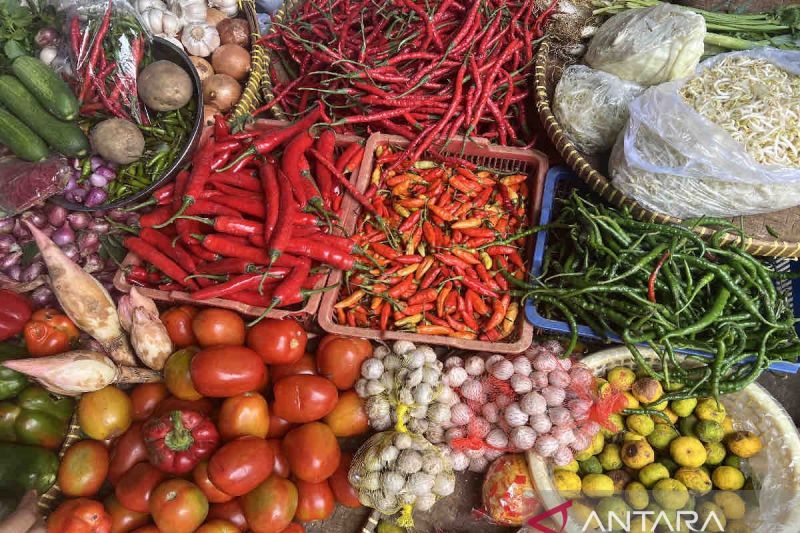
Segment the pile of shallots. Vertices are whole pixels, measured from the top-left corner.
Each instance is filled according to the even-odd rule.
[[[557,341],[548,341],[541,345],[534,345],[523,354],[515,356],[491,355],[476,355],[465,358],[456,356],[446,359],[444,381],[458,393],[460,401],[451,406],[450,428],[444,433],[444,439],[451,450],[451,459],[455,470],[485,471],[489,463],[505,453],[533,450],[542,457],[551,459],[555,464],[562,466],[572,461],[574,454],[588,448],[601,426],[589,418],[593,402],[591,393],[594,377],[589,369],[568,359],[560,359],[564,349]]]

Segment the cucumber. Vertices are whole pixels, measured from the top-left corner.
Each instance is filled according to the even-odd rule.
[[[79,110],[79,102],[69,87],[53,70],[38,59],[28,56],[20,56],[14,60],[11,67],[14,74],[22,83],[47,110],[58,118],[67,121],[72,121],[77,117]]]
[[[9,75],[0,75],[0,104],[4,105],[10,112],[28,126],[54,149],[64,155],[71,157],[81,157],[89,153],[89,142],[82,130],[75,124],[59,120],[45,110],[19,80]]]
[[[5,145],[17,156],[23,159],[36,162],[45,159],[49,152],[46,143],[27,126],[5,109],[0,106],[0,143]]]

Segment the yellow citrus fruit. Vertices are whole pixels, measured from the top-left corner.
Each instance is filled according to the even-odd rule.
[[[680,417],[686,417],[692,414],[697,404],[697,398],[691,398],[689,399],[679,400],[675,400],[670,403],[670,407],[672,411]]]
[[[633,384],[636,380],[636,375],[632,369],[624,367],[617,367],[612,369],[611,369],[606,377],[610,385],[619,391],[630,391]]]
[[[609,443],[605,445],[603,449],[597,457],[604,470],[615,470],[621,468],[623,465],[620,453],[620,449],[619,445],[613,443]]]
[[[615,495],[621,494],[625,487],[629,484],[632,479],[631,474],[626,470],[620,469],[605,472],[611,478],[614,483],[614,491]]]
[[[641,482],[633,481],[628,484],[625,488],[624,493],[627,502],[633,509],[640,510],[645,509],[649,503],[649,495],[646,487]]]
[[[627,467],[637,470],[640,469],[654,462],[655,456],[653,449],[647,441],[643,440],[637,441],[629,441],[624,443],[621,452],[622,460]]]
[[[656,450],[666,450],[672,441],[679,436],[676,430],[672,427],[665,424],[657,424],[654,428],[653,432],[647,436],[647,440]]]
[[[673,460],[681,466],[697,468],[703,465],[707,458],[707,453],[702,443],[698,438],[682,436],[675,439],[670,443],[670,455]]]
[[[721,464],[725,458],[727,453],[725,446],[718,442],[714,443],[708,443],[704,444],[707,454],[707,459],[704,465],[715,466]]]
[[[650,488],[663,479],[669,478],[670,474],[667,468],[663,464],[657,463],[652,463],[639,470],[638,475],[639,480],[645,487]]]
[[[565,471],[577,473],[579,470],[579,465],[577,460],[573,459],[571,462],[564,466],[554,468],[555,471],[563,470]]]
[[[708,533],[719,533],[727,531],[725,527],[727,523],[726,517],[722,509],[711,501],[704,501],[699,504],[696,510],[699,520],[699,525],[704,526],[704,531]]]
[[[762,443],[760,437],[751,432],[745,431],[737,431],[727,437],[726,442],[729,450],[735,455],[742,458],[748,458],[752,457],[760,452],[762,448]]]
[[[746,505],[744,501],[739,495],[734,492],[726,491],[721,491],[714,494],[713,499],[714,503],[722,509],[727,519],[732,520],[739,520],[743,519],[746,513]]]
[[[562,470],[554,471],[554,484],[560,495],[567,499],[579,498],[582,488],[581,478],[575,473]]]
[[[612,479],[608,476],[604,474],[587,474],[582,480],[582,491],[587,497],[594,498],[600,498],[612,496],[614,492],[614,484]]]
[[[694,427],[694,432],[698,439],[705,443],[720,442],[724,436],[721,424],[712,420],[699,420]]]
[[[717,422],[721,424],[726,416],[726,412],[724,406],[716,400],[712,398],[707,398],[705,399],[699,400],[694,412],[695,416],[700,420],[709,420]]]
[[[707,472],[700,468],[681,467],[675,474],[674,478],[682,483],[691,491],[698,494],[705,494],[712,489],[712,482]]]
[[[662,508],[674,510],[683,508],[689,502],[689,494],[687,488],[679,481],[672,479],[662,479],[653,488],[653,496],[656,501]]]
[[[636,409],[640,407],[640,402],[628,391],[627,391],[623,393],[627,400],[627,405],[625,406],[629,409]]]
[[[628,415],[626,419],[626,425],[629,430],[646,437],[648,435],[653,432],[655,425],[654,421],[648,415],[638,414]]]
[[[711,475],[714,486],[721,490],[739,490],[745,485],[745,479],[743,473],[738,469],[728,466],[720,466],[715,469]]]

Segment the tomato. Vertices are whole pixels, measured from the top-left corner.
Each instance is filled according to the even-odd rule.
[[[249,493],[240,498],[241,505],[248,523],[254,533],[278,533],[290,524],[297,508],[298,494],[295,485],[289,480],[276,476],[271,476]]]
[[[183,305],[171,308],[161,314],[160,318],[165,327],[170,338],[174,345],[179,348],[183,348],[197,344],[197,339],[193,331],[192,326],[193,320],[200,310],[195,307],[187,305]]]
[[[230,310],[215,308],[207,308],[199,312],[192,321],[192,329],[199,345],[203,347],[218,345],[227,345],[240,346],[245,343],[245,325],[243,319],[236,313]]]
[[[190,364],[198,349],[193,347],[189,347],[178,351],[169,356],[165,364],[163,371],[165,385],[174,396],[182,400],[198,400],[202,397],[193,384],[190,372]]]
[[[316,362],[313,355],[306,353],[299,360],[292,364],[270,365],[270,373],[273,382],[276,382],[285,377],[292,375],[304,374],[313,375],[317,375]]]
[[[58,470],[57,481],[64,495],[71,497],[87,497],[95,495],[101,487],[107,475],[109,467],[109,452],[104,444],[94,440],[82,440],[69,447],[62,459]]]
[[[111,533],[128,533],[134,529],[146,525],[150,519],[149,513],[141,513],[130,510],[121,505],[115,496],[111,494],[103,501],[105,510],[111,516]]]
[[[290,422],[303,423],[319,420],[332,411],[338,399],[338,391],[331,381],[319,376],[303,375],[297,375],[284,378],[274,384],[273,389],[275,398],[274,405],[274,414]]]
[[[294,320],[287,318],[285,319],[265,319],[253,326],[247,333],[247,346],[253,349],[262,357],[264,362],[268,364],[293,364],[302,358],[307,342],[307,335],[304,329]]]
[[[147,461],[147,452],[143,437],[141,430],[142,422],[136,422],[120,437],[114,442],[111,449],[109,467],[107,476],[111,485],[116,485],[122,475],[132,468],[135,464]]]
[[[88,436],[96,440],[107,440],[123,434],[132,425],[132,402],[126,394],[115,386],[108,386],[102,389],[82,395],[78,405],[78,421],[83,432]]]
[[[341,458],[339,466],[334,473],[328,480],[329,485],[338,503],[346,507],[357,508],[362,507],[358,497],[357,492],[350,483],[348,476],[353,456],[352,452],[343,452]]]
[[[213,484],[208,477],[208,461],[203,461],[194,468],[192,475],[194,483],[202,490],[209,502],[214,503],[223,503],[232,500],[234,497],[222,491]]]
[[[245,531],[249,528],[242,508],[238,500],[234,499],[228,502],[212,504],[209,511],[208,519],[222,519],[232,523],[241,531]]]
[[[216,451],[209,461],[208,476],[212,483],[222,491],[233,496],[240,496],[253,489],[270,475],[274,466],[274,458],[272,450],[265,440],[257,437],[249,436],[243,436],[229,442]]]
[[[150,417],[159,403],[169,395],[169,391],[163,383],[146,383],[135,386],[130,392],[130,396],[132,404],[132,417],[134,421],[143,421]]]
[[[317,520],[324,520],[330,517],[333,513],[335,505],[335,499],[333,493],[326,480],[319,483],[311,483],[299,480],[296,483],[298,494],[298,503],[295,515],[295,519],[301,522],[307,522]]]
[[[269,421],[267,438],[279,438],[284,436],[291,428],[295,427],[295,425],[274,414],[274,402],[269,402],[268,405]]]
[[[47,520],[47,533],[109,533],[111,529],[111,517],[104,509],[100,502],[84,498],[63,501]]]
[[[214,519],[208,521],[199,528],[195,533],[238,533],[239,529],[233,523],[226,520],[218,519]]]
[[[183,400],[173,397],[168,397],[158,404],[152,416],[154,417],[161,416],[168,412],[176,410],[191,410],[199,412],[206,415],[210,415],[214,409],[214,404],[209,398],[202,398],[198,400]]]
[[[319,374],[331,380],[339,390],[351,389],[360,376],[362,363],[373,355],[373,349],[371,343],[365,339],[332,335],[328,335],[321,340],[317,349],[316,360]]]
[[[115,494],[119,502],[125,507],[131,510],[142,513],[149,512],[148,502],[154,489],[168,476],[149,463],[138,463],[122,476],[118,482],[115,489]]]
[[[281,531],[280,533],[305,533],[306,531],[304,526],[300,524],[296,523],[291,523],[288,527]]]
[[[284,478],[288,478],[290,474],[289,463],[282,451],[280,439],[268,439],[267,442],[272,450],[275,459],[273,469],[273,474],[277,475]]]
[[[229,397],[252,391],[257,390],[264,381],[266,373],[266,368],[258,354],[248,348],[236,346],[216,346],[211,348],[207,348],[197,353],[192,360],[190,366],[191,378],[197,391],[207,397]]]
[[[291,430],[284,438],[282,444],[282,449],[287,458],[293,475],[302,480],[314,483],[323,481],[332,475],[339,465],[341,453],[335,436],[327,425],[317,422],[312,422]]]
[[[230,440],[240,436],[251,435],[265,439],[268,432],[270,419],[267,402],[262,395],[256,392],[250,392],[227,398],[223,403],[219,413],[217,427],[223,440]]]
[[[354,390],[348,390],[341,394],[337,403],[332,412],[325,417],[324,421],[331,429],[337,437],[349,437],[363,434],[367,432],[369,428],[369,420],[365,410],[365,405],[363,401]]]
[[[192,533],[205,521],[209,508],[209,503],[201,490],[191,482],[181,479],[170,479],[160,484],[153,492],[149,501],[149,510],[156,525],[161,531],[173,533]]]
[[[132,533],[162,533],[156,526],[152,525],[147,525],[145,526],[140,528],[133,531]]]
[[[28,354],[34,357],[40,357],[54,355],[67,351],[77,342],[80,334],[79,330],[68,316],[53,308],[45,308],[34,312],[24,328],[23,333]]]

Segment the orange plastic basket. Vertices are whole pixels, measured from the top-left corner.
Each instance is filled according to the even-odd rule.
[[[324,293],[319,310],[319,323],[322,329],[328,332],[343,335],[386,340],[406,340],[416,343],[451,346],[458,349],[499,353],[519,353],[528,348],[533,340],[533,326],[527,322],[521,311],[509,342],[492,342],[461,339],[443,336],[427,335],[397,331],[386,331],[342,325],[334,322],[334,306],[339,298],[340,286]],[[529,224],[538,220],[545,177],[548,167],[547,157],[538,151],[492,145],[482,139],[466,140],[462,137],[454,137],[447,146],[440,144],[435,146],[444,154],[455,155],[489,169],[505,173],[515,172],[528,174],[530,195]],[[373,134],[368,138],[356,185],[359,191],[365,192],[369,185],[374,166],[373,162],[376,148],[381,145],[389,145],[400,148],[407,147],[408,141],[402,137],[383,134]],[[362,207],[351,197],[346,195],[343,204],[343,226],[351,234],[354,230]],[[336,285],[342,281],[343,275],[341,271],[333,271],[328,278],[328,285]],[[524,257],[530,258],[533,240],[529,239]]]

